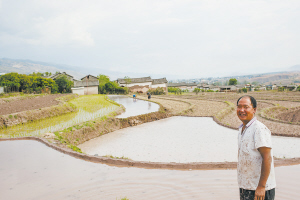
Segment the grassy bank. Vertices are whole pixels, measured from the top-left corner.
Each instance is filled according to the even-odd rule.
[[[123,108],[121,105],[119,108],[105,116],[81,123],[65,129],[61,131],[56,131],[55,134],[56,138],[51,141],[57,140],[59,141],[59,145],[63,147],[67,147],[73,149],[74,151],[81,152],[81,151],[77,146],[89,140],[103,135],[117,130],[132,126],[134,126],[148,122],[154,121],[172,116],[170,113],[165,110],[161,105],[159,111],[126,118],[115,118],[115,116],[120,114],[123,112]]]
[[[68,95],[57,98],[58,102],[59,100],[61,102],[57,105],[33,110],[26,111],[10,114],[0,116],[0,129],[4,129],[10,127],[15,126],[19,124],[25,124],[29,122],[32,122],[44,119],[62,115],[68,113],[76,111],[76,106],[69,102],[70,100],[75,98],[79,96],[72,94]],[[26,96],[26,98],[30,98],[32,96]]]

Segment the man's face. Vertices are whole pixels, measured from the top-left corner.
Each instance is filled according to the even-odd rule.
[[[241,101],[238,102],[237,111],[237,115],[239,118],[243,123],[245,125],[253,118],[256,111],[256,108],[253,108],[251,101],[249,97],[245,97],[239,100]]]

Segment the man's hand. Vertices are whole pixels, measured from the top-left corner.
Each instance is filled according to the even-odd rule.
[[[260,153],[262,157],[262,163],[261,174],[258,186],[255,192],[255,196],[254,200],[264,200],[265,196],[265,187],[268,177],[270,173],[272,160],[271,151],[271,149],[266,147],[260,147],[258,150]]]
[[[265,187],[262,187],[258,186],[255,192],[255,196],[254,200],[264,200],[265,198]]]

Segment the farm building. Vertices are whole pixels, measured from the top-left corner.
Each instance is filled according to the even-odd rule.
[[[74,81],[75,80],[73,76],[70,75],[65,72],[60,73],[60,72],[56,74],[54,74],[47,78],[50,78],[54,80],[62,76],[66,76],[69,80]]]
[[[90,75],[88,75],[84,77],[79,81],[78,80],[74,80],[74,86],[75,87],[71,88],[73,94],[74,93],[80,95],[98,94],[98,91],[99,81],[97,77]]]
[[[150,77],[133,78],[127,79],[129,80],[123,79],[117,79],[117,84],[118,82],[121,87],[127,87],[129,88],[131,92],[136,92],[145,93],[150,89],[154,89],[159,87],[164,89],[164,90],[167,94],[167,79],[165,78],[157,79],[153,79],[149,76]]]
[[[197,88],[197,83],[188,83],[182,82],[180,83],[168,83],[168,87],[174,87],[179,88],[183,90],[187,90],[186,89],[191,92],[196,88]]]

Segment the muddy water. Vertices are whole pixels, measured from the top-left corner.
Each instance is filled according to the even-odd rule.
[[[36,141],[2,141],[0,144],[0,159],[1,163],[0,168],[0,199],[30,199],[35,200],[46,199],[96,199],[114,200],[126,197],[132,200],[144,200],[153,199],[157,200],[182,199],[195,199],[234,200],[238,199],[238,190],[236,176],[236,170],[213,170],[209,171],[201,170],[182,171],[174,170],[145,169],[135,168],[122,168],[109,166],[102,164],[88,162],[65,155],[50,148]],[[276,199],[293,200],[300,199],[299,187],[300,165],[275,168],[277,182]]]
[[[127,110],[116,118],[126,118],[131,116],[135,116],[148,113],[155,112],[159,110],[159,105],[155,103],[150,102],[141,100],[139,99],[135,99],[124,96],[116,95],[108,95],[109,98],[114,101],[118,103],[123,105],[126,109]]]
[[[223,127],[214,122],[212,118],[192,117],[182,117],[178,116],[123,129],[107,134],[89,141],[79,146],[83,152],[93,155],[96,154],[103,156],[111,155],[117,157],[126,157],[133,160],[140,161],[165,162],[175,162],[179,163],[196,162],[232,162],[237,161],[237,131]],[[300,157],[300,138],[291,138],[274,136],[272,139],[274,147],[274,156],[278,158],[287,158]]]

